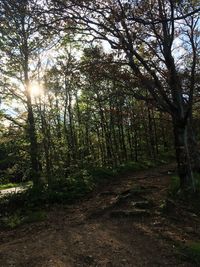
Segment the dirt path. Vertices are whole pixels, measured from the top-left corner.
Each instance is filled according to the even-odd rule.
[[[185,261],[177,255],[177,252],[171,241],[188,242],[192,239],[197,240],[200,236],[200,222],[198,217],[190,211],[186,211],[180,207],[173,206],[175,203],[169,203],[172,207],[173,212],[168,212],[167,215],[160,211],[167,193],[167,187],[169,183],[169,178],[168,171],[172,166],[167,167],[162,167],[149,171],[139,172],[116,180],[90,195],[87,199],[81,201],[74,205],[67,205],[63,207],[56,206],[48,214],[48,219],[44,222],[25,225],[15,230],[0,232],[0,267],[6,267],[10,266],[23,267],[82,267],[86,266],[125,267],[131,266],[135,267],[174,266],[196,266]]]

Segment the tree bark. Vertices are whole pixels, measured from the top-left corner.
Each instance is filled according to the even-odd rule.
[[[31,100],[31,99],[28,95],[27,99],[28,115],[28,131],[30,143],[30,147],[31,165],[31,173],[33,184],[36,188],[37,187],[40,185],[40,170],[38,156],[38,147],[36,134],[35,123],[32,107]]]
[[[192,168],[189,150],[188,145],[188,127],[187,123],[186,123],[181,120],[176,119],[178,118],[173,118],[173,126],[174,134],[175,146],[176,156],[178,168],[178,172],[180,179],[180,190],[184,192],[186,192],[190,191],[195,192],[195,186]]]
[[[196,135],[193,128],[192,118],[189,119],[188,128],[188,133],[189,151],[191,159],[192,168],[194,172],[200,173],[200,154],[197,140],[196,139]]]

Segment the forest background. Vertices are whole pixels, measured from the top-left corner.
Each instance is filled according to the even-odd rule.
[[[153,1],[71,1],[3,0],[0,4],[0,52],[1,56],[0,67],[1,112],[0,149],[0,177],[1,183],[32,181],[34,188],[39,192],[59,189],[55,196],[59,198],[60,190],[66,188],[66,197],[81,195],[93,189],[97,181],[115,175],[123,170],[135,170],[176,160],[179,178],[177,189],[187,195],[198,191],[199,183],[200,158],[198,141],[199,137],[199,8],[198,1],[169,1],[165,0]]]

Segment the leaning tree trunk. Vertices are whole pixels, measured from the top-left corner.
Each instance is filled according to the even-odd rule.
[[[195,186],[192,169],[191,162],[191,160],[188,145],[188,127],[187,123],[183,122],[183,120],[175,118],[173,118],[173,126],[174,132],[175,146],[176,156],[178,167],[178,172],[180,179],[180,187],[181,191],[186,192],[190,191],[190,190],[194,192],[195,190]]]

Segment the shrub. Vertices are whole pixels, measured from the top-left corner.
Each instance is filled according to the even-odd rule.
[[[2,225],[7,228],[13,229],[17,227],[22,223],[22,219],[20,215],[18,214],[20,213],[15,213],[15,214],[5,217],[2,219]]]
[[[171,176],[171,178],[169,190],[169,194],[173,196],[177,194],[180,188],[180,178],[177,176]]]
[[[130,171],[136,171],[141,170],[146,168],[145,164],[142,162],[136,162],[132,161],[134,162],[130,161],[132,162],[128,162],[120,165],[117,169],[118,173],[124,173]]]
[[[34,211],[28,211],[26,216],[24,217],[22,221],[23,223],[27,223],[40,222],[45,220],[47,216],[46,212],[41,210],[38,210]]]
[[[41,210],[30,210],[23,212],[23,210],[19,211],[19,210],[13,214],[8,216],[4,216],[0,223],[1,223],[2,226],[6,228],[13,229],[18,227],[23,224],[28,223],[38,222],[43,221],[46,219],[46,212],[45,212]]]
[[[181,252],[183,252],[184,256],[191,262],[196,264],[196,266],[200,266],[200,243],[198,242],[193,242],[181,248]]]
[[[100,183],[110,178],[114,177],[117,173],[117,171],[115,170],[103,167],[96,167],[98,168],[93,168],[90,170],[88,170],[88,171],[93,178],[96,183]]]

